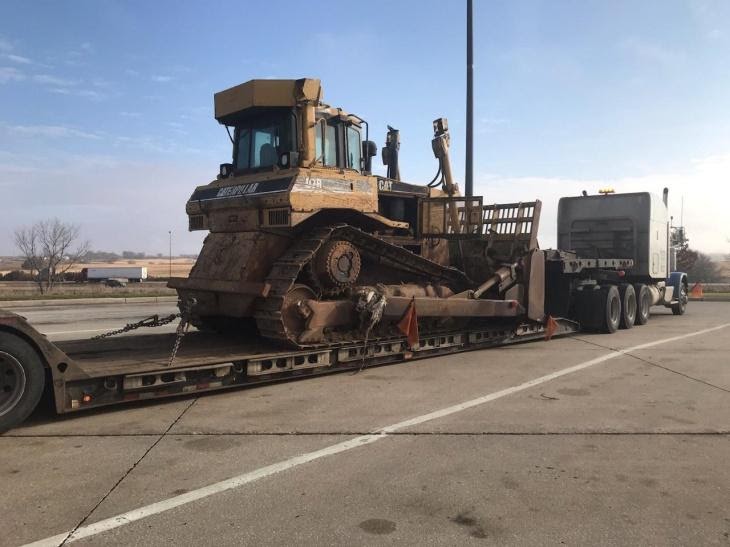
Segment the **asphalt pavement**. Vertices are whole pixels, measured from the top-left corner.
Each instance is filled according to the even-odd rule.
[[[681,318],[659,308],[647,325],[611,335],[582,335],[460,354],[223,393],[136,404],[59,417],[43,407],[23,426],[0,436],[0,514],[3,522],[0,545],[17,545],[40,540],[40,544],[183,545],[506,545],[730,545],[730,308],[728,303],[693,302]],[[21,312],[54,339],[84,336],[156,313],[174,313],[172,304],[129,304],[75,308],[68,305]]]

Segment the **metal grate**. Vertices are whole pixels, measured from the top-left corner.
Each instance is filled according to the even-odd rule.
[[[202,215],[195,215],[189,217],[189,230],[191,231],[196,230],[200,230],[205,229],[205,217]]]
[[[290,216],[288,207],[283,209],[271,209],[267,210],[266,221],[266,226],[288,226],[290,221]]]
[[[537,235],[541,206],[541,201],[504,204],[482,205],[482,198],[445,197],[424,199],[421,214],[421,234],[427,237],[457,235],[470,235],[493,242],[523,243],[529,248],[537,248]]]

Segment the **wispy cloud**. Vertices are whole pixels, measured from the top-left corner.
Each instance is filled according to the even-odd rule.
[[[32,77],[34,82],[42,84],[49,85],[64,87],[73,86],[77,85],[80,82],[47,74],[37,74]]]
[[[492,133],[509,123],[509,120],[505,118],[493,117],[483,117],[479,119],[478,128],[478,133],[485,134]]]
[[[490,202],[503,203],[529,198],[539,198],[543,204],[541,217],[540,240],[544,248],[556,246],[557,220],[557,205],[560,197],[580,194],[583,189],[593,194],[601,187],[609,186],[622,193],[648,191],[660,195],[664,187],[670,188],[670,213],[678,224],[682,197],[684,197],[684,221],[693,247],[704,252],[727,252],[728,248],[725,238],[730,235],[730,225],[722,220],[726,218],[726,205],[730,199],[730,190],[727,186],[727,175],[730,171],[730,153],[695,160],[673,172],[656,172],[638,176],[625,176],[607,180],[595,178],[586,179],[531,176],[506,176],[491,174],[476,177],[475,193],[488,196]],[[707,200],[707,195],[712,195],[713,199]]]
[[[32,60],[26,57],[14,54],[4,54],[3,57],[13,62],[20,64],[33,64]]]
[[[151,78],[152,81],[162,83],[170,82],[173,78],[171,76],[163,75],[153,75]]]
[[[13,135],[24,136],[50,138],[78,138],[94,140],[99,140],[103,137],[97,134],[84,131],[74,128],[66,126],[54,125],[3,125],[4,129]]]
[[[0,37],[0,52],[9,52],[13,50],[14,48],[13,44],[8,40],[1,36]]]
[[[82,97],[83,98],[87,98],[98,101],[106,98],[106,95],[94,90],[89,89],[69,88],[52,88],[48,91],[57,94]]]
[[[686,55],[682,52],[671,49],[664,46],[634,37],[622,39],[619,43],[619,48],[629,53],[639,60],[668,68],[674,67],[684,62]]]
[[[131,118],[137,118],[141,117],[141,113],[139,112],[135,112],[123,111],[118,114],[121,116]]]
[[[12,81],[21,81],[26,79],[26,75],[14,67],[0,67],[0,85]]]

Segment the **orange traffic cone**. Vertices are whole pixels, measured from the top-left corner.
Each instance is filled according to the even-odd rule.
[[[694,299],[700,300],[704,300],[703,288],[702,284],[698,282],[693,286],[690,292],[690,297]]]

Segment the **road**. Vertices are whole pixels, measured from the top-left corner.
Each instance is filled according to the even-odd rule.
[[[626,545],[730,544],[730,303],[697,302],[680,318],[659,310],[645,326],[611,335],[584,335],[461,354],[212,395],[121,407],[61,417],[39,410],[26,425],[0,437],[0,513],[3,517],[2,544],[15,545],[38,540],[44,545],[60,545],[72,530],[77,544],[280,545],[462,545]],[[24,312],[46,332],[74,331],[145,316],[154,306]]]

